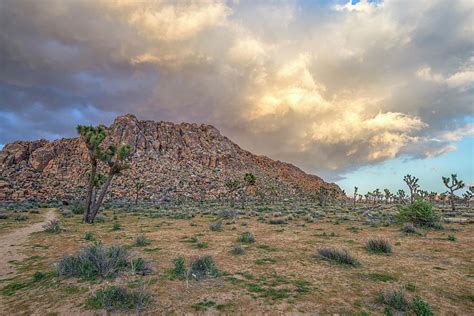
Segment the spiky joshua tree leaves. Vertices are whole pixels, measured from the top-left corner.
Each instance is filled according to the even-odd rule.
[[[409,174],[408,174],[404,177],[403,181],[404,180],[409,188],[410,192],[410,201],[412,204],[415,200],[416,195],[419,188],[419,184],[418,183],[419,179]]]
[[[93,223],[107,192],[113,178],[129,167],[125,161],[131,153],[131,146],[127,145],[122,145],[118,146],[111,144],[105,150],[100,146],[106,137],[106,133],[104,127],[100,126],[95,127],[89,126],[77,125],[77,132],[86,145],[88,152],[90,164],[90,170],[88,174],[88,183],[85,204],[84,217],[83,219],[85,223]],[[104,175],[98,171],[98,166],[99,162],[105,163],[108,168],[108,174]]]
[[[240,181],[237,179],[229,179],[225,181],[225,186],[227,190],[229,199],[230,199],[230,203],[231,207],[234,207],[234,200],[235,202],[234,196],[236,191],[239,190],[240,186]]]
[[[354,208],[356,207],[356,203],[358,194],[358,188],[356,185],[354,188],[354,196],[353,200]]]
[[[453,211],[455,210],[455,194],[454,192],[458,190],[463,188],[465,185],[463,181],[458,179],[456,174],[452,174],[451,177],[444,177],[443,175],[442,179],[444,184],[448,189],[449,190],[451,206]]]

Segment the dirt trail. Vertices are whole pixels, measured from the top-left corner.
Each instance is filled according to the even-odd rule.
[[[26,257],[21,253],[21,245],[26,242],[29,237],[31,233],[42,231],[43,229],[42,225],[51,220],[55,218],[55,214],[54,209],[49,209],[45,216],[44,221],[39,223],[34,224],[26,227],[20,228],[11,233],[1,236],[0,237],[0,280],[4,280],[13,276],[15,272],[15,269],[9,262],[13,260],[20,261]]]

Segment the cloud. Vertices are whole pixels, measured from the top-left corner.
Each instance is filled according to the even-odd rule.
[[[166,1],[68,1],[51,0],[46,2],[0,1],[0,125],[0,144],[19,138],[54,138],[73,134],[75,123],[109,123],[115,114],[132,112],[145,119],[201,122],[213,124],[246,149],[297,164],[308,171],[339,178],[349,170],[403,155],[414,157],[431,157],[454,150],[456,141],[472,134],[472,125],[463,119],[472,114],[474,60],[472,49],[474,6],[471,1],[416,1],[409,4],[397,1],[321,2],[289,1],[284,3],[211,1],[206,2],[184,1],[173,3]]]

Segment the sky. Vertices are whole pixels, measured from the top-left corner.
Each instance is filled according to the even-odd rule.
[[[474,183],[474,4],[473,0],[297,1],[224,1],[46,0],[40,1],[0,0],[0,145],[21,139],[52,139],[74,136],[76,124],[110,124],[118,114],[133,113],[140,119],[210,123],[242,147],[255,153],[290,162],[305,170],[337,183],[349,193],[356,184],[364,193],[376,187],[403,188],[402,176],[408,173],[415,174],[426,189],[442,191],[441,176],[456,172],[467,184]]]

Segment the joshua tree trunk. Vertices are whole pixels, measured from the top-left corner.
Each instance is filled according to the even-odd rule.
[[[87,223],[93,223],[96,216],[98,212],[107,192],[109,186],[110,186],[112,179],[114,175],[113,174],[109,174],[106,181],[102,187],[98,198],[97,202],[93,204],[92,210],[90,215],[86,222]]]
[[[89,180],[88,184],[87,193],[85,204],[84,215],[84,222],[88,222],[89,217],[90,219],[91,212],[92,206],[91,208],[92,201],[94,201],[93,197],[93,193],[95,184],[95,180],[97,172],[97,162],[96,160],[91,158],[91,171],[89,176]]]
[[[453,189],[450,189],[450,199],[452,210],[453,211],[455,211],[455,200],[454,202],[455,197]]]

